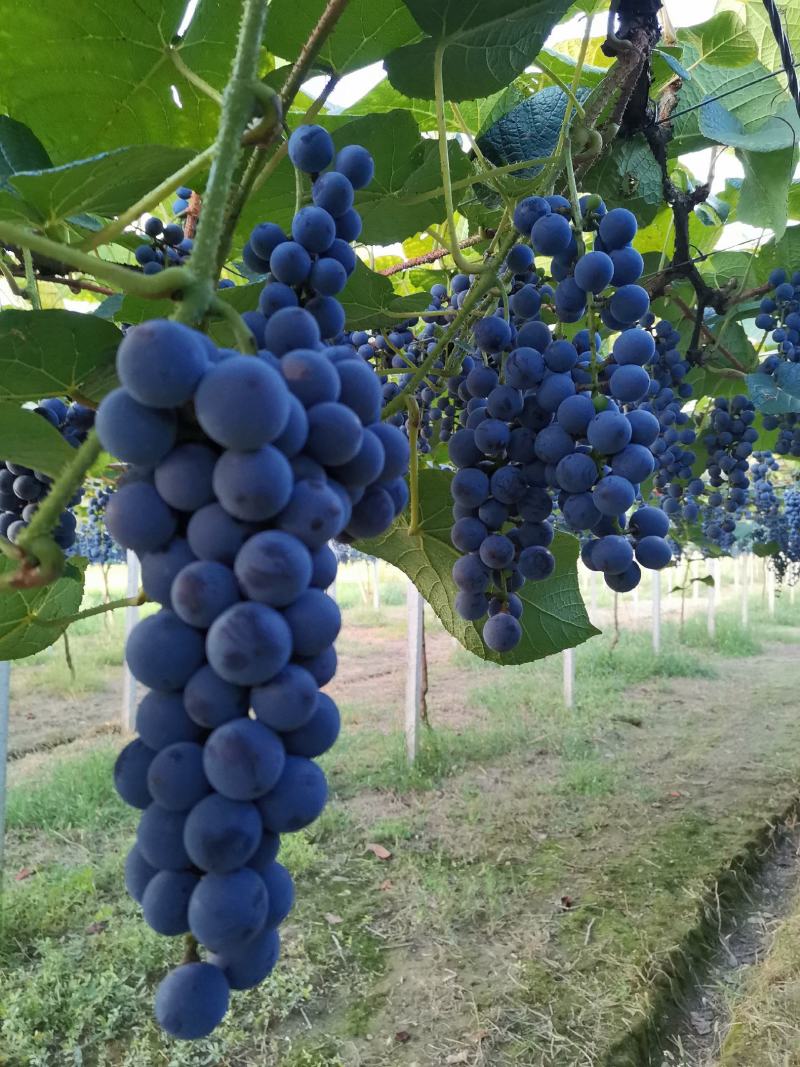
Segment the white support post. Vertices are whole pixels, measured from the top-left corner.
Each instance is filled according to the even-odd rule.
[[[371,563],[372,571],[372,593],[373,609],[377,614],[380,610],[379,568],[378,558],[373,558]]]
[[[692,581],[692,599],[696,601],[700,599],[701,583],[697,581]],[[694,578],[702,576],[702,575],[693,574],[692,577]],[[694,564],[692,567],[692,571],[696,570],[695,569]]]
[[[567,648],[562,652],[563,664],[563,694],[564,704],[567,709],[571,709],[574,704],[575,659],[574,648]]]
[[[712,566],[712,572],[713,584],[707,587],[707,631],[709,638],[714,639],[716,634],[716,612],[717,592],[718,570],[718,561],[715,560]]]
[[[121,712],[122,728],[125,733],[134,731],[137,696],[137,682],[125,664],[124,668],[123,691],[123,700]],[[127,583],[126,594],[128,598],[133,598],[139,595],[140,574],[139,561],[135,553],[129,550],[127,554]],[[128,606],[125,613],[125,633],[126,641],[139,619],[139,606]]]
[[[407,671],[405,705],[405,730],[407,759],[410,764],[414,764],[418,751],[418,743],[422,679],[422,652],[424,617],[423,613],[424,605],[423,599],[411,581],[407,586]]]
[[[741,579],[740,584],[741,606],[741,623],[743,628],[747,628],[749,623],[749,561],[747,555],[741,556]]]
[[[638,618],[639,614],[639,606],[640,598],[639,587],[638,585],[633,589],[632,602],[632,613],[634,618]]]
[[[713,572],[715,584],[715,601],[717,606],[722,605],[723,595],[723,562],[721,558],[716,558],[713,563]]]
[[[590,614],[591,618],[596,618],[597,610],[597,590],[599,579],[599,574],[595,571],[589,571]]]
[[[3,660],[0,664],[0,876],[4,870],[4,840],[6,816],[6,773],[8,758],[9,717],[10,701],[10,663]]]
[[[766,563],[765,559],[765,565],[767,574],[768,607],[769,617],[774,618],[776,611],[776,578],[774,569]]]
[[[652,578],[652,642],[653,650],[656,655],[660,654],[661,644],[661,575],[660,571],[653,571]]]

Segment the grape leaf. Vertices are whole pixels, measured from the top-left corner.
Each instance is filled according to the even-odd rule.
[[[82,397],[97,402],[116,384],[115,355],[120,338],[120,332],[113,324],[95,316],[57,309],[30,312],[10,309],[0,313],[0,400],[30,401],[52,396]]]
[[[223,88],[229,73],[239,23],[227,2],[201,2],[183,39],[174,38],[186,7],[186,0],[147,0],[103,6],[78,0],[42,0],[33,4],[0,0],[0,52],[7,58],[0,68],[0,94],[5,110],[34,129],[56,164],[126,145],[151,143],[202,148],[215,138],[220,107],[178,72],[170,51],[177,48],[186,66],[218,90]],[[173,84],[181,102],[173,99]]]
[[[0,403],[0,456],[3,460],[26,466],[55,477],[74,456],[74,450],[48,420],[27,409],[8,403]]]
[[[761,122],[744,124],[739,117],[731,112],[718,100],[708,99],[699,110],[699,126],[702,133],[710,139],[725,145],[754,152],[768,152],[792,146],[800,132],[800,121],[793,103],[785,100],[776,112]]]
[[[557,560],[555,575],[545,581],[527,583],[518,593],[524,604],[522,619],[523,637],[516,649],[504,655],[493,652],[484,644],[477,624],[463,620],[456,614],[454,606],[457,590],[451,578],[452,567],[459,554],[450,541],[451,514],[450,483],[453,472],[444,470],[423,470],[419,479],[421,523],[419,532],[411,536],[408,530],[408,513],[404,514],[384,536],[357,542],[359,550],[385,560],[403,571],[430,605],[444,626],[467,650],[484,659],[503,664],[518,664],[542,658],[581,643],[600,632],[590,623],[580,594],[576,566],[579,542],[569,535],[557,533],[551,549]]]
[[[391,85],[407,96],[432,99],[434,95],[434,55],[440,46],[443,50],[443,74],[445,99],[460,101],[484,97],[510,84],[534,59],[551,30],[569,8],[569,0],[494,0],[490,5],[476,1],[466,5],[460,0],[404,0],[421,29],[428,35],[422,41],[399,48],[387,57],[385,64]]]
[[[734,12],[727,10],[718,12],[704,23],[687,28],[679,33],[679,40],[690,40],[697,49],[699,56],[687,69],[691,72],[695,64],[700,62],[718,67],[733,68],[744,66],[756,59],[758,55],[757,43],[746,26]]]
[[[772,229],[776,238],[780,239],[786,229],[788,217],[788,189],[795,167],[797,155],[795,146],[771,152],[737,150],[736,155],[742,164],[745,174],[737,209],[737,221],[755,226]]]
[[[384,79],[362,98],[346,110],[351,117],[384,114],[397,110],[408,110],[421,130],[430,131],[437,129],[435,105],[432,100],[408,97],[394,89],[388,80]],[[479,131],[489,124],[497,106],[502,107],[500,114],[505,113],[522,98],[522,92],[514,84],[485,98],[464,102],[459,109],[470,131]],[[461,132],[462,128],[450,109],[446,109],[446,119],[447,129],[452,132]]]
[[[479,137],[478,144],[487,159],[498,166],[538,158],[547,158],[552,155],[556,147],[566,108],[567,96],[559,87],[550,86],[525,99],[500,118]],[[516,179],[534,177],[541,169],[541,165],[514,172]],[[578,90],[578,99],[585,99],[589,90]]]
[[[415,293],[404,297],[396,295],[389,278],[372,271],[359,259],[356,268],[345,288],[338,298],[345,310],[347,328],[351,330],[375,328],[397,325],[398,320],[388,316],[387,312],[407,313],[412,316],[426,309],[430,302],[429,294]]]
[[[341,74],[356,70],[383,58],[391,50],[418,39],[422,34],[402,0],[350,0],[337,21],[332,33],[323,43],[314,63],[316,68]],[[269,11],[268,44],[273,53],[291,60],[300,53],[326,7],[326,0],[305,0],[299,5],[296,0],[271,0]]]
[[[762,373],[749,374],[746,379],[749,395],[756,407],[764,413],[777,415],[791,412],[800,413],[800,364],[781,362],[773,376]]]
[[[31,208],[30,218],[46,227],[83,212],[95,213],[102,216],[113,216],[123,211],[192,158],[192,151],[155,145],[142,145],[124,148],[50,169],[15,173],[7,182]]]
[[[0,180],[18,172],[46,168],[52,165],[47,153],[39,140],[27,126],[3,114],[0,118]]]
[[[660,168],[644,137],[639,133],[632,138],[614,141],[611,152],[606,154],[591,168],[586,177],[585,187],[593,190],[601,196],[609,208],[623,206],[634,212],[641,225],[645,226],[655,218],[659,207],[663,202],[663,182]]]
[[[14,660],[28,657],[55,643],[67,628],[70,616],[78,611],[82,600],[84,579],[83,566],[75,559],[66,564],[63,575],[50,585],[26,590],[0,591],[0,660]],[[17,563],[0,555],[0,578],[16,570]],[[56,625],[53,620],[64,620]]]

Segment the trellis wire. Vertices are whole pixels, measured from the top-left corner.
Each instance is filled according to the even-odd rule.
[[[764,6],[768,15],[772,31],[779,49],[784,71],[787,77],[788,89],[793,98],[798,115],[800,116],[800,89],[796,72],[796,67],[790,43],[780,14],[774,0],[763,0]]]

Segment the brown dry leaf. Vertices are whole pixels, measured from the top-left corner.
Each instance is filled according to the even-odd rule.
[[[15,880],[20,881],[24,880],[30,877],[36,873],[36,869],[24,867],[19,870],[15,876]]]
[[[570,895],[564,894],[560,899],[559,903],[561,908],[566,911],[572,909],[577,905],[574,899]]]
[[[109,924],[107,920],[91,922],[86,928],[85,933],[92,935],[99,934],[105,932]]]
[[[379,886],[379,890],[384,892],[389,891],[394,888],[394,883],[389,879],[385,879]]]
[[[382,861],[387,861],[392,858],[392,852],[390,851],[380,844],[376,843],[371,843],[366,846],[366,849],[374,854],[376,858]]]
[[[326,913],[324,917],[330,925],[335,925],[339,924],[343,922],[343,918],[341,916],[331,913]]]
[[[408,1042],[412,1038],[409,1032],[404,1030],[400,1030],[395,1035],[395,1041],[399,1043],[404,1043]]]

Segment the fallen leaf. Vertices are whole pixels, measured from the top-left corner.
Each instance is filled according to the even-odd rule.
[[[92,935],[104,933],[108,926],[108,921],[106,920],[91,922],[85,929],[85,933]]]
[[[15,881],[21,881],[26,879],[30,877],[36,873],[36,869],[30,868],[25,867],[20,869],[15,876]]]
[[[559,902],[560,906],[563,910],[572,910],[575,906],[575,899],[568,895],[562,895]]]
[[[671,791],[668,795],[672,798],[681,798],[683,794],[679,791]]]
[[[342,917],[335,914],[330,913],[326,913],[324,917],[330,925],[336,925],[342,923],[343,921]]]
[[[463,1051],[447,1056],[445,1063],[449,1065],[454,1064],[462,1064],[468,1062],[469,1054],[465,1049]]]
[[[392,858],[392,852],[381,845],[376,843],[371,843],[366,846],[367,850],[373,853],[380,861],[387,861]]]
[[[404,1030],[400,1030],[395,1035],[395,1041],[399,1043],[407,1043],[411,1038],[410,1033]]]
[[[379,886],[379,890],[386,892],[394,888],[394,883],[389,879],[385,879]]]

